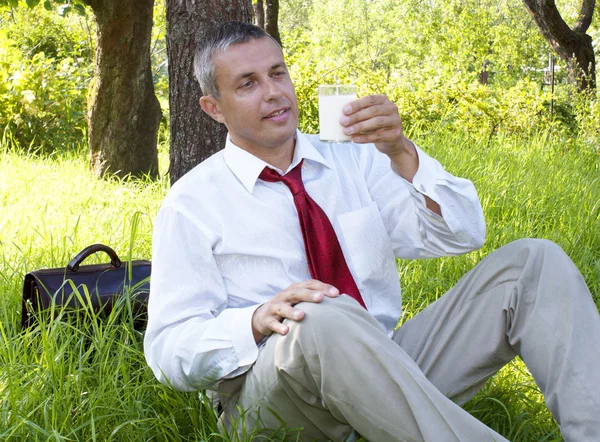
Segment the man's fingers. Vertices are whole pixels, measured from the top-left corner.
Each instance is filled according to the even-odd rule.
[[[323,291],[307,288],[298,288],[290,290],[284,290],[278,294],[278,301],[282,302],[287,303],[293,306],[301,302],[320,302],[325,295]]]
[[[286,318],[291,320],[298,321],[302,320],[304,316],[304,312],[291,306],[290,304],[284,303],[279,303],[273,305],[275,315],[281,320]]]
[[[362,135],[372,133],[378,131],[391,129],[395,127],[400,127],[400,120],[398,116],[379,116],[371,119],[362,121],[345,128],[343,131],[349,135]]]
[[[269,316],[264,319],[263,326],[269,332],[265,333],[260,332],[266,336],[270,335],[274,332],[279,334],[284,335],[290,330],[285,324],[281,323],[281,318],[274,316]]]
[[[302,283],[294,284],[281,292],[277,295],[278,301],[287,302],[294,305],[300,302],[320,302],[324,296],[331,297],[339,296],[339,290],[331,285],[315,280],[310,280]]]
[[[304,284],[307,288],[323,292],[324,296],[333,297],[339,296],[340,293],[338,289],[332,285],[313,279],[300,284]]]
[[[284,335],[289,331],[289,327],[282,323],[283,319],[288,319],[296,321],[301,321],[304,317],[304,312],[294,308],[288,304],[279,303],[271,306],[266,311],[262,321],[262,329],[261,334],[265,335],[269,335],[273,332]]]
[[[394,142],[399,139],[402,135],[401,129],[393,128],[394,129],[382,130],[376,132],[353,135],[351,136],[352,142],[359,144],[368,143],[379,143]]]
[[[378,147],[386,145],[395,145],[403,138],[402,121],[399,115],[397,106],[393,103],[384,95],[371,95],[359,99],[348,104],[344,109],[344,114],[339,121],[343,128],[344,133],[351,136],[352,141],[356,143],[375,143]]]
[[[392,133],[378,134],[378,138],[362,138],[358,141],[354,136],[373,134],[379,132],[395,131],[401,133],[402,129],[401,119],[399,116],[397,106],[389,101],[385,96],[375,96],[375,99],[379,104],[360,109],[349,115],[345,115],[340,118],[340,124],[344,127],[343,131],[348,135],[351,135],[354,142],[371,142],[382,140],[386,142],[387,136]],[[383,102],[379,103],[379,97],[385,98]]]
[[[369,95],[360,98],[345,105],[342,112],[346,115],[350,115],[363,109],[380,104],[384,103],[389,100],[386,95]]]
[[[289,327],[282,323],[283,319],[287,319],[295,321],[302,321],[305,315],[301,309],[294,308],[295,305],[301,302],[321,302],[325,296],[332,297],[336,297],[340,295],[339,290],[333,286],[317,280],[309,280],[301,283],[297,283],[280,292],[272,299],[268,302],[262,305],[254,312],[252,320],[252,328],[258,343],[260,336],[269,336],[273,333],[284,335],[288,333]]]
[[[325,291],[330,288],[336,288],[331,285],[315,279],[311,279],[300,283],[294,284],[291,286],[303,287],[312,289]]]
[[[342,126],[349,126],[362,121],[366,121],[378,117],[384,117],[398,115],[397,106],[386,99],[387,100],[379,104],[357,109],[351,113],[342,116],[339,121]]]

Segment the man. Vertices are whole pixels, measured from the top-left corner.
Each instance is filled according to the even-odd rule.
[[[217,389],[224,410],[221,421],[226,430],[240,430],[240,412],[247,426],[279,427],[281,418],[289,428],[302,428],[302,440],[349,440],[358,433],[372,441],[468,441],[505,440],[458,406],[469,398],[499,369],[518,354],[527,363],[567,441],[600,441],[600,316],[579,271],[557,245],[545,240],[520,240],[489,255],[444,296],[394,331],[402,304],[394,257],[420,258],[464,253],[482,246],[485,234],[483,215],[472,183],[452,176],[405,137],[396,107],[384,96],[365,96],[349,104],[340,121],[354,143],[343,145],[327,144],[297,131],[298,111],[295,93],[280,47],[258,27],[232,21],[208,34],[196,53],[196,74],[204,94],[199,103],[207,114],[226,125],[229,133],[225,148],[195,168],[172,187],[157,217],[153,241],[153,269],[145,347],[147,360],[159,380],[182,390]]]

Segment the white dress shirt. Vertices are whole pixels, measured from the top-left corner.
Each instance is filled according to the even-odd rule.
[[[292,284],[311,279],[305,256],[305,249],[292,194],[283,182],[264,182],[257,178],[267,163],[236,146],[228,138],[225,148],[200,164],[174,184],[164,201],[156,219],[154,229],[149,319],[144,342],[146,359],[158,379],[182,391],[214,387],[220,379],[233,377],[247,371],[257,359],[259,348],[253,338],[251,319],[256,308]],[[348,265],[368,309],[391,335],[401,313],[401,294],[395,258],[420,258],[460,254],[482,246],[485,235],[484,218],[475,189],[470,181],[452,176],[436,161],[417,148],[420,166],[411,184],[392,171],[389,158],[371,145],[321,143],[317,135],[310,136],[297,132],[296,148],[289,171],[303,159],[302,175],[306,190],[328,216],[336,233]],[[440,204],[443,219],[426,208],[423,194]]]

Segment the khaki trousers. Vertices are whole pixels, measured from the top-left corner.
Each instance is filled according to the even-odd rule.
[[[220,383],[219,392],[225,407],[221,424],[227,429],[240,431],[239,412],[245,410],[245,427],[279,428],[282,420],[290,428],[302,427],[301,440],[349,440],[356,431],[371,442],[412,441],[467,441],[506,440],[458,406],[474,395],[486,380],[518,354],[524,360],[544,395],[548,407],[560,426],[566,441],[600,441],[600,316],[580,273],[559,246],[546,240],[518,240],[492,253],[461,279],[455,287],[399,328],[391,340],[376,320],[350,297],[327,298],[320,304],[302,303],[299,307],[307,313],[301,323],[287,322],[290,329],[286,336],[274,335],[268,339],[255,364],[245,375]]]

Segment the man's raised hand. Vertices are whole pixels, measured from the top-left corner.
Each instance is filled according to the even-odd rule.
[[[293,307],[300,302],[308,302],[319,303],[326,297],[334,298],[340,295],[339,290],[330,285],[317,280],[309,280],[307,281],[293,284],[280,292],[271,300],[261,305],[254,313],[252,319],[252,327],[254,338],[257,343],[261,341],[264,337],[269,336],[273,333],[278,333],[282,335],[287,334],[289,328],[281,322],[285,319],[296,321],[301,321],[304,317],[304,311]]]
[[[343,109],[344,114],[340,119],[340,123],[344,128],[344,132],[351,137],[354,143],[373,143],[381,152],[389,155],[399,153],[405,150],[414,151],[412,143],[403,135],[402,122],[396,105],[390,101],[386,95],[367,95],[347,104]]]
[[[404,136],[401,119],[396,105],[390,101],[386,95],[369,95],[348,103],[343,110],[344,115],[340,118],[339,122],[344,128],[344,132],[351,137],[353,143],[374,143],[375,147],[390,158],[392,169],[399,175],[411,183],[418,169],[419,163],[418,155],[414,144]],[[442,215],[439,204],[426,195],[424,195],[427,208],[437,214]]]

